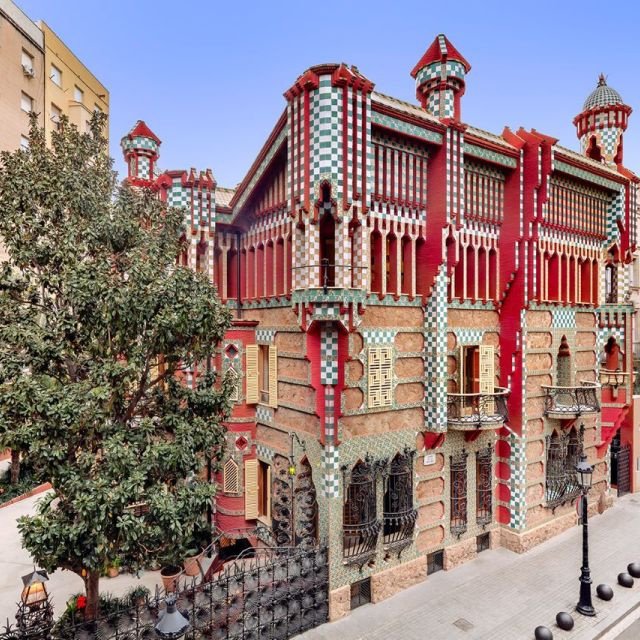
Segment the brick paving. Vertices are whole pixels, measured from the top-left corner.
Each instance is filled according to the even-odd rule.
[[[378,604],[362,606],[340,621],[324,625],[298,637],[298,640],[388,640],[392,639],[413,640],[508,640],[533,639],[535,626],[546,625],[552,630],[555,640],[608,640],[616,635],[612,628],[640,603],[640,579],[631,590],[617,586],[617,576],[631,561],[640,561],[640,496],[629,495],[619,499],[604,515],[590,519],[590,562],[594,584],[593,597],[597,614],[596,618],[586,618],[574,612],[578,596],[581,555],[581,527],[576,526],[520,556],[503,548],[483,552],[474,560],[456,569],[431,575],[424,582]],[[572,612],[576,623],[572,632],[561,631],[555,624],[555,614],[560,611]],[[595,585],[605,582],[614,587],[614,599],[609,602],[600,601],[595,595]]]

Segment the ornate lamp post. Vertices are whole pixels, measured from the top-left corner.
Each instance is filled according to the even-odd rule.
[[[32,573],[22,576],[23,586],[21,598],[16,616],[17,623],[23,638],[45,638],[50,630],[53,622],[53,611],[49,599],[48,593],[44,583],[49,580],[47,571],[34,569]]]
[[[580,460],[575,468],[577,483],[581,490],[582,494],[580,498],[581,502],[581,512],[583,532],[583,556],[580,580],[580,594],[578,603],[576,609],[580,614],[587,616],[594,616],[596,612],[592,604],[591,587],[592,581],[590,576],[590,572],[588,560],[588,509],[587,496],[592,484],[593,474],[593,466],[589,465],[587,461],[587,456],[583,453]]]
[[[165,597],[166,610],[156,625],[155,630],[158,637],[167,640],[177,640],[183,637],[190,627],[189,621],[178,610],[176,604],[177,597],[172,594]]]

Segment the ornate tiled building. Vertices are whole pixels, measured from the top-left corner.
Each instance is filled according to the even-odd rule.
[[[132,185],[153,187],[168,204],[186,208],[184,264],[209,275],[236,318],[220,348],[217,368],[237,380],[234,410],[228,422],[228,449],[216,504],[216,525],[224,534],[222,545],[308,545],[326,539],[330,554],[330,615],[336,619],[367,597],[377,601],[441,568],[450,569],[486,548],[501,545],[521,552],[574,523],[577,488],[572,469],[583,450],[596,468],[591,507],[607,508],[615,491],[635,489],[632,393],[632,318],[627,267],[635,250],[637,177],[623,167],[623,136],[631,110],[602,77],[575,120],[582,153],[570,151],[536,129],[488,133],[463,122],[461,111],[469,62],[440,34],[412,70],[418,103],[412,105],[374,91],[374,84],[354,67],[323,64],[305,71],[284,94],[286,107],[244,180],[233,190],[218,187],[211,171],[158,171],[159,138],[141,121],[122,141]]]

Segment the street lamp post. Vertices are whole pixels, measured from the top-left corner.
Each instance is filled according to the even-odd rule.
[[[580,580],[580,594],[578,603],[576,609],[580,614],[587,616],[595,616],[595,610],[592,604],[591,587],[592,581],[590,575],[588,556],[588,509],[587,496],[592,484],[593,472],[593,467],[587,463],[587,456],[583,453],[580,460],[575,468],[577,483],[581,490],[581,512],[583,532],[583,555]]]

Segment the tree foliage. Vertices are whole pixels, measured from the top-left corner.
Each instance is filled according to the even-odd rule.
[[[29,149],[3,154],[0,159],[0,239],[7,256],[0,275],[0,440],[25,452],[34,466],[54,488],[39,504],[36,515],[22,518],[18,524],[25,546],[40,565],[49,570],[64,568],[95,580],[103,566],[116,559],[135,569],[154,559],[177,560],[211,500],[214,488],[202,475],[205,457],[220,460],[224,440],[223,419],[229,409],[230,385],[211,374],[200,376],[196,389],[181,383],[181,373],[197,364],[204,371],[231,320],[206,277],[176,264],[182,245],[184,211],[165,207],[153,192],[118,186],[102,131],[105,117],[95,114],[88,133],[82,134],[65,120],[47,148],[44,133],[32,119]],[[142,502],[149,510],[140,517],[130,506]]]

